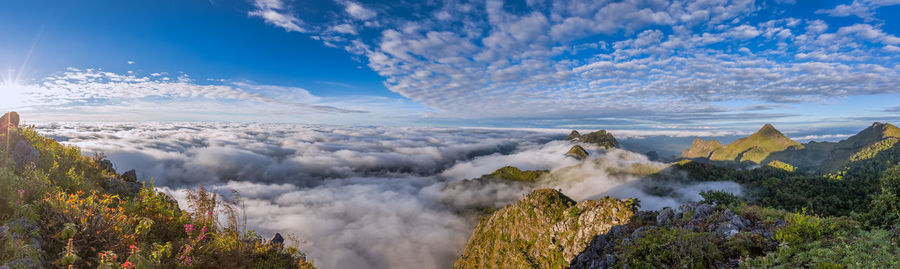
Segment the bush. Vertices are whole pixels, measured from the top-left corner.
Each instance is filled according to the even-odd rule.
[[[740,201],[740,198],[737,196],[728,192],[716,190],[705,190],[707,191],[702,191],[698,194],[704,199],[700,203],[710,204],[714,205],[729,206],[736,204]]]
[[[801,212],[788,215],[786,220],[789,224],[776,231],[776,239],[782,243],[794,246],[807,242],[816,240],[822,236],[830,233],[835,230],[835,225],[815,216],[807,215],[804,210]]]
[[[881,187],[881,191],[879,195],[875,197],[871,204],[870,210],[862,221],[871,227],[882,228],[889,228],[900,225],[900,165],[897,165],[883,174],[880,181]]]
[[[630,246],[622,247],[623,263],[633,268],[714,268],[716,262],[723,259],[724,255],[716,244],[718,240],[715,233],[695,232],[678,228],[661,228],[646,232]]]
[[[136,243],[141,231],[136,229],[142,218],[127,215],[122,206],[124,202],[117,197],[94,192],[87,194],[80,191],[70,194],[58,190],[42,201],[42,222],[46,226],[43,238],[50,238],[47,249],[49,254],[56,253],[63,253],[64,248],[74,248],[74,254],[83,258],[76,263],[78,268],[87,266],[94,267],[99,264],[99,258],[94,256],[101,250],[110,250],[120,253],[126,253],[132,245]],[[68,235],[63,231],[72,230],[72,226],[77,227],[78,232],[74,235]],[[74,247],[68,242],[66,237],[72,238],[74,242]]]

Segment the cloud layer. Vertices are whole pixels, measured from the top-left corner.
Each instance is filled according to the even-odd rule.
[[[326,44],[365,57],[370,68],[379,73],[390,90],[438,110],[438,114],[464,118],[577,117],[627,117],[692,112],[723,114],[736,108],[720,108],[714,103],[727,100],[746,100],[765,103],[799,103],[820,101],[827,98],[874,94],[897,93],[900,88],[900,68],[895,64],[900,52],[900,37],[883,32],[880,25],[865,21],[853,24],[828,24],[829,16],[855,15],[870,18],[877,7],[896,5],[897,1],[855,0],[850,4],[819,11],[820,17],[787,17],[779,10],[792,8],[793,1],[762,1],[740,0],[716,1],[527,1],[521,4],[490,1],[444,1],[389,4],[337,1],[345,9],[325,17],[309,16],[303,24],[310,29],[308,34]],[[258,2],[276,2],[288,5],[290,1],[267,0]]]
[[[556,188],[578,200],[611,196],[620,198],[639,197],[645,209],[657,209],[699,199],[698,192],[705,189],[723,189],[737,193],[742,192],[738,184],[727,182],[694,184],[686,181],[684,175],[674,174],[665,182],[650,181],[638,174],[662,168],[663,164],[649,161],[642,155],[622,150],[606,152],[588,147],[595,159],[581,162],[563,155],[573,144],[560,140],[565,133],[499,129],[447,128],[352,127],[322,125],[191,123],[49,123],[36,125],[39,131],[67,144],[80,146],[86,152],[105,152],[119,170],[136,169],[140,178],[147,180],[152,178],[161,189],[184,201],[182,190],[204,184],[224,194],[237,189],[247,201],[246,210],[250,227],[266,235],[277,232],[295,234],[303,241],[299,244],[321,268],[445,268],[451,264],[465,243],[478,217],[469,208],[488,206],[501,206],[514,202],[535,188]],[[551,178],[536,185],[498,182],[485,185],[458,184],[506,165],[512,165],[527,169],[552,169]]]

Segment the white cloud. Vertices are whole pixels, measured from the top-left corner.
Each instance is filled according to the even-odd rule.
[[[551,1],[538,10],[531,5],[513,8],[503,2],[467,3],[448,1],[399,7],[388,4],[378,7],[378,14],[356,2],[339,1],[342,16],[320,18],[329,26],[313,29],[314,37],[326,44],[366,58],[368,67],[383,77],[386,88],[431,109],[427,117],[446,119],[572,119],[616,118],[642,121],[646,115],[697,117],[711,107],[712,102],[737,99],[775,103],[819,102],[828,98],[899,92],[898,70],[892,66],[899,56],[893,51],[900,41],[896,36],[886,33],[876,24],[860,24],[830,29],[827,22],[813,18],[799,19],[775,15],[770,18],[751,18],[746,16],[769,16],[752,0],[706,1],[635,1]],[[406,9],[417,10],[428,16],[391,13]],[[886,6],[891,2],[863,1],[866,5]],[[359,32],[366,31],[375,35],[353,35],[350,29]]]
[[[284,29],[288,31],[292,31],[304,33],[308,31],[302,27],[301,28],[302,21],[293,15],[291,9],[281,0],[254,0],[253,2],[255,9],[247,13],[249,16],[262,18],[265,22]]]
[[[345,11],[354,18],[361,20],[368,20],[376,17],[377,13],[374,11],[365,7],[359,3],[347,0],[348,1],[342,1],[342,3],[345,7]]]
[[[815,11],[818,14],[827,14],[831,16],[840,17],[854,16],[868,20],[872,20],[876,9],[882,7],[896,5],[900,4],[900,0],[853,0],[851,4],[840,4],[832,9],[824,9]]]

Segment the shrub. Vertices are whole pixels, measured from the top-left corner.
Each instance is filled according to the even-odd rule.
[[[716,262],[723,259],[724,255],[716,244],[718,240],[714,233],[695,232],[678,228],[661,228],[648,231],[632,245],[627,247],[622,247],[623,264],[633,268],[713,268]]]
[[[45,249],[50,253],[61,253],[65,245],[69,245],[61,232],[72,228],[66,224],[77,225],[79,232],[71,237],[74,242],[74,253],[78,256],[83,258],[76,263],[76,267],[93,266],[98,265],[98,260],[95,256],[99,250],[112,250],[119,253],[127,253],[130,245],[134,245],[140,235],[135,228],[140,220],[134,216],[129,216],[121,206],[123,203],[118,197],[94,192],[87,194],[79,191],[71,194],[60,191],[57,191],[42,201],[42,221],[46,227],[44,238],[52,238]]]
[[[807,242],[816,240],[823,235],[831,233],[835,229],[835,225],[815,216],[807,215],[805,209],[801,212],[787,215],[787,225],[776,231],[776,239],[782,243],[794,246]]]
[[[737,196],[728,192],[716,190],[708,190],[702,191],[699,194],[703,199],[701,203],[717,205],[726,206],[730,206],[735,204],[739,202],[740,198]]]

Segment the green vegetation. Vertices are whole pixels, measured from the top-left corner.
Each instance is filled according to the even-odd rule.
[[[566,268],[572,258],[585,248],[594,235],[605,232],[615,225],[627,223],[636,209],[636,201],[622,200],[608,198],[577,203],[556,190],[548,189],[540,189],[532,192],[517,203],[504,207],[478,223],[461,256],[454,264],[454,268]]]
[[[695,138],[692,143],[691,147],[683,152],[681,156],[683,158],[709,158],[714,151],[724,148],[724,146],[719,142],[715,140],[705,141],[699,138]]]
[[[504,180],[522,182],[533,182],[537,181],[540,177],[549,172],[548,170],[529,170],[523,171],[516,167],[510,166],[505,166],[489,174],[485,175],[481,177],[482,179],[486,178]]]
[[[881,191],[873,200],[869,211],[864,220],[866,224],[872,227],[889,228],[896,226],[900,223],[900,164],[885,172],[880,182]]]
[[[796,167],[787,163],[777,160],[770,162],[767,165],[771,167],[781,169],[788,172],[794,172],[796,171]]]
[[[652,230],[643,234],[633,245],[621,246],[625,258],[623,264],[633,268],[660,268],[665,265],[671,268],[714,268],[716,262],[720,261],[724,255],[716,244],[719,240],[714,233],[706,232],[695,232],[688,230],[676,228],[662,228]]]
[[[104,167],[103,155],[84,157],[77,147],[64,146],[29,129],[12,126],[0,133],[1,146],[0,151],[3,161],[0,165],[0,224],[6,224],[12,236],[0,236],[0,265],[51,268],[313,268],[303,253],[294,248],[266,241],[247,228],[242,221],[239,196],[232,200],[222,199],[202,188],[190,194],[188,203],[191,210],[182,210],[172,198],[155,190],[151,184],[145,185],[130,181]],[[13,150],[17,145],[21,149],[34,149],[33,154],[23,155]],[[43,239],[34,242],[31,237]]]
[[[671,176],[686,172],[693,181],[735,181],[745,187],[741,196],[721,191],[704,191],[700,193],[703,200],[682,210],[665,209],[655,212],[632,212],[630,220],[614,228],[606,228],[580,253],[561,266],[559,260],[571,257],[558,247],[545,244],[547,223],[570,223],[572,219],[587,215],[591,210],[531,202],[531,195],[515,205],[496,212],[480,222],[463,255],[456,263],[458,268],[508,268],[561,267],[584,268],[600,264],[615,268],[894,268],[900,265],[896,258],[900,251],[900,198],[900,129],[889,124],[877,123],[855,135],[838,143],[814,142],[803,145],[792,141],[768,124],[752,135],[725,146],[716,142],[697,139],[682,155],[695,160],[682,160],[661,171],[645,174],[648,180],[673,180]]]

